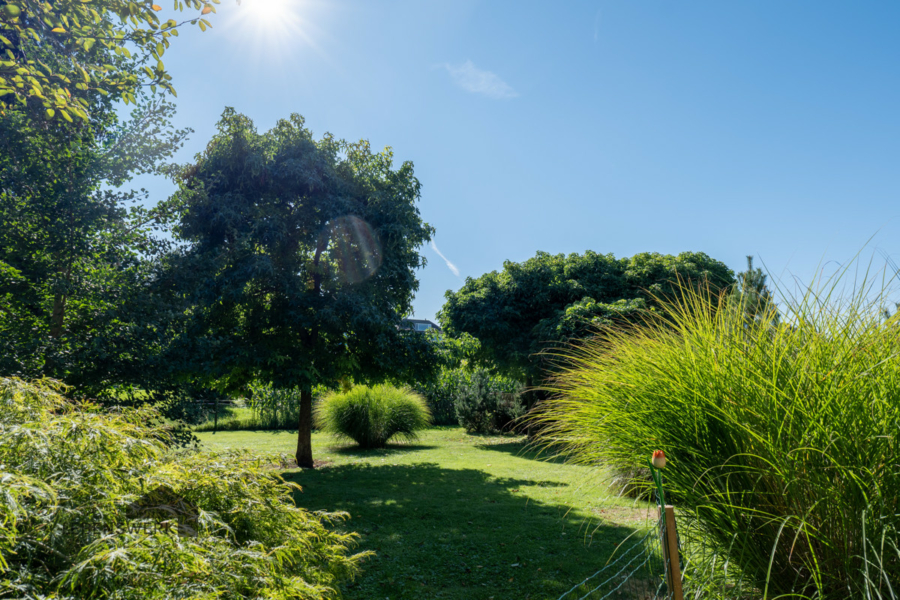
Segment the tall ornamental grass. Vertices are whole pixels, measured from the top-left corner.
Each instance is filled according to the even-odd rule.
[[[399,438],[405,441],[415,440],[419,431],[428,427],[431,422],[430,411],[424,398],[408,388],[385,385],[368,386],[358,385],[345,392],[330,392],[316,406],[314,416],[318,427],[338,438],[352,439],[362,448],[381,448],[390,440]]]
[[[276,388],[270,384],[265,384],[261,382],[255,382],[249,386],[250,395],[249,404],[253,411],[254,423],[259,429],[283,429],[294,430],[299,426],[300,388]]]
[[[71,403],[60,394],[60,384],[0,378],[0,598],[23,598],[147,600],[272,598],[285,600],[339,598],[338,585],[356,572],[362,555],[350,553],[357,536],[336,530],[333,524],[347,516],[342,513],[312,513],[296,506],[291,495],[296,487],[281,479],[267,460],[247,453],[175,453],[168,430],[152,425],[161,421],[160,414],[149,407],[106,412],[93,405]]]
[[[665,476],[666,499],[675,504],[684,529],[698,534],[690,556],[722,565],[751,582],[749,598],[900,598],[900,316],[886,318],[862,291],[844,302],[810,293],[781,310],[780,320],[771,312],[748,319],[738,299],[685,288],[678,299],[647,318],[642,327],[610,333],[566,352],[560,376],[549,386],[555,397],[546,403],[541,416],[544,441],[583,464],[606,465],[649,493],[650,480],[640,475],[653,449],[664,449],[669,458]]]

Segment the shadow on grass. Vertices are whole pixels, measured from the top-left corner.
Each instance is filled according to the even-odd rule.
[[[565,464],[565,459],[554,454],[552,450],[547,450],[527,441],[512,441],[510,442],[476,444],[475,447],[482,450],[494,451],[507,453],[517,457],[522,458],[557,464]]]
[[[565,505],[540,502],[526,496],[522,489],[548,483],[525,478],[498,478],[478,469],[445,469],[431,462],[412,465],[389,465],[355,464],[310,471],[284,473],[286,479],[300,484],[304,490],[295,496],[299,505],[311,510],[344,510],[352,516],[344,527],[361,534],[360,549],[376,551],[376,556],[365,563],[361,575],[343,590],[346,599],[390,598],[395,599],[445,598],[450,599],[521,599],[556,598],[605,564],[617,546],[635,530],[614,523],[594,521]]]
[[[395,443],[389,444],[382,448],[365,449],[351,442],[346,445],[341,446],[335,445],[329,447],[329,451],[340,455],[358,457],[381,457],[426,450],[434,449],[438,447],[433,445],[409,443]]]

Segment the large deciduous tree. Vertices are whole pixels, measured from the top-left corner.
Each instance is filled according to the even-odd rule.
[[[165,174],[165,162],[188,133],[171,128],[172,105],[163,99],[162,92],[175,93],[161,58],[183,24],[160,17],[162,9],[151,0],[0,0],[0,313],[0,373],[57,377],[75,386],[72,393],[96,396],[126,384],[138,385],[145,392],[175,373],[162,361],[173,329],[185,314],[184,303],[162,268],[168,240],[153,233],[168,219],[165,203],[150,205],[145,194],[121,189],[135,174]],[[186,20],[205,30],[210,25],[204,18],[220,0],[175,0],[173,13],[197,11]],[[132,120],[120,118],[121,102],[137,105]]]
[[[139,339],[161,333],[157,323],[147,323],[154,311],[148,302],[147,285],[154,277],[153,257],[166,249],[167,243],[153,232],[168,215],[164,207],[143,208],[144,193],[120,189],[136,174],[167,172],[166,159],[178,149],[189,131],[171,128],[172,104],[153,96],[139,103],[130,120],[121,121],[109,105],[98,99],[89,119],[72,122],[46,120],[27,107],[0,113],[0,343],[0,373],[57,377],[77,386],[79,392],[95,394],[123,379],[121,357],[138,372],[143,358]]]
[[[650,308],[660,299],[673,294],[680,281],[692,281],[720,289],[734,284],[734,273],[725,265],[702,253],[685,252],[676,256],[645,253],[622,259],[589,251],[584,254],[554,255],[542,252],[522,263],[506,261],[502,272],[493,271],[476,279],[468,278],[459,292],[448,291],[439,318],[444,331],[451,335],[467,333],[481,340],[479,359],[509,375],[537,383],[545,376],[544,350],[593,334],[601,326],[634,320],[641,311]]]
[[[434,229],[422,221],[416,205],[421,189],[409,161],[394,169],[390,148],[375,154],[367,142],[345,143],[327,134],[316,141],[299,114],[278,122],[273,129],[260,135],[249,118],[227,108],[218,126],[218,132],[195,163],[185,168],[177,199],[185,205],[178,233],[189,245],[183,258],[184,278],[193,287],[193,326],[185,340],[199,360],[191,369],[203,373],[223,389],[238,389],[252,379],[262,379],[283,387],[301,387],[301,401],[296,459],[299,466],[312,468],[311,433],[312,387],[317,384],[335,385],[344,375],[359,380],[402,377],[430,347],[425,337],[400,327],[402,317],[409,313],[417,282],[414,271],[426,262],[417,249],[431,238]]]

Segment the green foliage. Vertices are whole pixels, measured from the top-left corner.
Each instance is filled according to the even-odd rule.
[[[263,422],[253,409],[245,407],[233,405],[229,406],[220,406],[217,420],[209,411],[204,414],[204,420],[193,427],[193,431],[200,432],[241,431],[245,430],[254,431],[264,430],[262,431],[286,430],[295,431],[298,424],[294,423],[290,428],[286,424],[276,427],[270,422]]]
[[[236,390],[253,380],[267,381],[279,388],[301,388],[297,464],[313,466],[309,440],[313,385],[335,386],[346,375],[357,381],[406,380],[436,364],[426,338],[400,328],[402,316],[410,312],[412,297],[418,286],[414,271],[425,263],[417,248],[430,239],[433,229],[421,220],[417,205],[421,186],[409,161],[394,169],[391,149],[373,154],[368,142],[346,143],[328,134],[316,141],[299,114],[278,122],[272,130],[260,135],[249,118],[227,108],[218,126],[218,132],[194,164],[185,168],[176,200],[185,206],[178,233],[187,244],[179,276],[194,305],[183,356],[200,357],[184,369],[204,375],[224,389]]]
[[[436,377],[416,386],[416,390],[425,398],[431,414],[433,425],[454,425],[458,422],[455,405],[455,400],[461,385],[469,379],[471,372],[467,369],[461,367],[453,369],[442,368]]]
[[[204,414],[204,420],[194,431],[233,430],[286,430],[297,431],[301,396],[300,390],[296,388],[276,388],[269,384],[254,382],[248,386],[249,396],[243,403],[238,402],[237,407],[220,407],[220,414],[217,424],[208,411]],[[314,402],[323,396],[328,390],[320,385],[312,391]]]
[[[262,382],[254,382],[249,387],[250,394],[249,404],[254,413],[255,419],[262,429],[295,429],[299,422],[299,411],[301,398],[300,390],[296,388],[275,388],[270,384],[266,384]]]
[[[480,368],[473,371],[456,370],[453,374],[457,375],[453,392],[454,407],[458,423],[470,433],[498,433],[510,430],[516,420],[523,416],[526,411],[521,399],[523,385],[513,380],[492,374],[486,369]]]
[[[359,385],[346,392],[333,392],[326,395],[317,405],[315,411],[316,422],[320,428],[336,437],[354,440],[361,448],[381,448],[390,440],[397,438],[407,441],[416,440],[419,431],[431,425],[431,416],[425,400],[410,389],[384,385],[369,386]]]
[[[767,318],[768,312],[773,314],[768,317],[777,321],[779,317],[773,296],[767,285],[767,276],[762,269],[753,267],[753,256],[747,256],[747,270],[738,274],[734,293],[742,297],[736,301],[736,305],[743,307],[745,318],[749,323],[759,319]]]
[[[337,533],[331,525],[347,516],[339,513],[310,513],[294,505],[290,494],[297,486],[285,483],[264,460],[247,452],[203,453],[174,453],[168,445],[170,434],[164,429],[146,426],[159,416],[149,407],[105,413],[88,404],[72,404],[59,395],[60,386],[50,381],[28,384],[16,379],[0,379],[0,480],[3,484],[0,506],[0,567],[6,567],[0,582],[0,596],[71,599],[80,598],[154,599],[189,598],[337,598],[336,584],[354,573],[363,555],[351,555],[348,550],[355,542],[354,534]]]
[[[653,310],[659,298],[671,297],[679,279],[718,288],[726,288],[734,283],[733,272],[722,263],[702,253],[685,252],[676,256],[645,253],[622,259],[590,252],[580,255],[553,255],[540,251],[535,257],[522,263],[505,262],[503,271],[488,273],[477,279],[468,278],[460,290],[446,293],[447,300],[439,315],[440,323],[448,335],[456,336],[465,331],[480,340],[479,360],[517,379],[540,381],[552,366],[545,351],[591,335],[606,325],[634,322],[645,308]]]
[[[471,379],[471,370],[467,366],[478,353],[480,346],[478,340],[465,333],[454,339],[433,329],[424,333],[424,337],[431,343],[438,360],[439,368],[433,375],[423,373],[415,380],[414,387],[426,400],[432,415],[432,422],[436,425],[453,425],[458,423],[455,404],[459,388]]]
[[[426,399],[435,425],[462,425],[470,432],[486,433],[503,431],[516,419],[523,415],[525,410],[521,400],[523,386],[519,382],[501,375],[494,374],[485,369],[457,363],[455,367],[443,366],[436,377],[420,384],[415,388]]]
[[[534,333],[538,340],[548,341],[569,342],[589,337],[604,328],[638,320],[641,313],[647,309],[647,301],[643,298],[622,299],[609,303],[600,303],[589,296],[569,305],[554,317],[541,320],[535,328]]]
[[[166,159],[180,147],[189,130],[175,130],[171,123],[174,106],[156,97],[140,103],[128,120],[120,121],[111,107],[90,121],[65,124],[36,121],[28,111],[8,111],[0,117],[0,223],[0,311],[0,373],[31,377],[52,376],[78,387],[78,392],[95,397],[111,386],[136,383],[146,388],[147,379],[159,375],[148,362],[165,347],[165,336],[184,316],[184,306],[166,289],[167,279],[161,275],[159,258],[171,245],[155,233],[169,215],[165,204],[149,209],[139,206],[145,194],[132,191],[112,191],[139,174],[163,174],[168,172]]]
[[[455,337],[451,337],[434,329],[430,329],[423,334],[433,347],[441,367],[452,369],[468,364],[476,358],[480,350],[480,341],[464,332]]]
[[[769,310],[748,325],[745,305],[726,305],[747,296],[719,296],[685,289],[679,299],[634,331],[611,333],[605,341],[593,341],[571,350],[568,365],[548,388],[559,395],[544,406],[545,442],[563,450],[580,463],[609,466],[620,473],[638,473],[654,449],[664,449],[670,459],[665,471],[667,497],[675,499],[688,531],[695,531],[695,557],[708,560],[713,556],[750,579],[762,597],[814,597],[819,599],[894,597],[887,591],[900,589],[900,470],[897,460],[900,434],[900,331],[896,315],[885,324],[864,290],[845,302],[811,292],[787,307],[781,320]],[[648,479],[631,481],[647,490]]]
[[[74,117],[87,120],[93,108],[90,97],[100,94],[129,103],[133,101],[140,86],[158,87],[174,94],[170,76],[161,59],[181,24],[172,19],[162,22],[156,14],[162,8],[147,0],[115,0],[69,1],[52,3],[33,0],[5,0],[0,7],[0,113],[3,104],[40,105],[46,118],[72,122]],[[189,21],[204,30],[212,25],[202,16],[212,12],[219,0],[174,0],[174,10],[194,9],[200,12]]]

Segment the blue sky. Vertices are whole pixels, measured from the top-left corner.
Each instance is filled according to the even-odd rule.
[[[375,147],[392,146],[397,160],[412,160],[423,187],[421,215],[438,230],[434,241],[446,260],[428,246],[415,304],[417,318],[433,318],[447,289],[458,289],[467,277],[502,268],[503,260],[524,261],[540,250],[555,253],[595,251],[627,257],[638,252],[703,251],[740,271],[751,253],[784,282],[812,280],[820,266],[832,270],[864,248],[864,258],[900,257],[900,2],[798,2],[548,1],[453,0],[448,2],[339,0],[223,0],[210,31],[184,30],[163,58],[178,92],[178,125],[196,129],[178,159],[187,161],[206,144],[224,107],[231,106],[253,118],[261,131],[293,112],[301,113],[317,136],[327,131],[347,139],[368,138]],[[139,180],[157,200],[170,192],[168,182]]]

